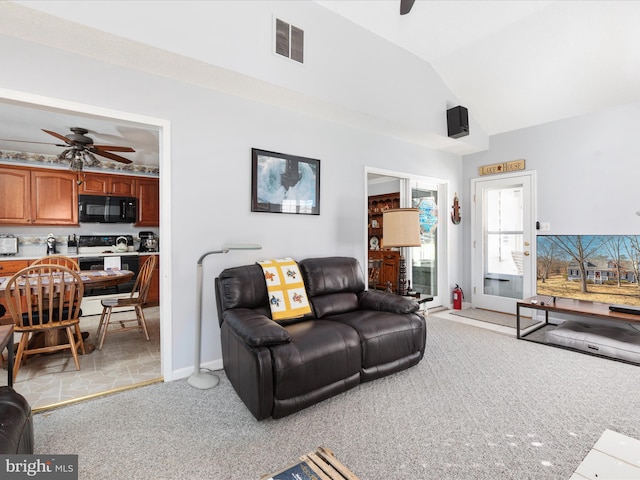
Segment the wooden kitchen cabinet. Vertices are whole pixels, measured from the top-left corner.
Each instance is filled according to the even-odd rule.
[[[6,277],[11,277],[16,273],[29,265],[32,262],[28,260],[0,260],[0,279],[0,283],[3,282]],[[4,295],[0,295],[0,304],[4,306],[6,311],[5,316],[0,317],[0,324],[4,325],[7,324],[12,324],[13,322],[9,313]]]
[[[110,195],[132,197],[136,195],[137,178],[133,177],[121,175],[116,175],[93,173],[81,173],[77,175],[80,183],[80,194],[87,195]]]
[[[75,173],[51,169],[35,169],[16,167],[0,167],[0,224],[9,225],[77,225],[78,221],[77,196],[78,192]]]
[[[160,205],[159,186],[159,178],[139,178],[137,187],[138,219],[135,226],[159,226],[160,216],[159,203]]]
[[[78,196],[76,174],[72,172],[40,169],[31,171],[31,205],[32,219],[31,224],[44,225],[78,225]]]
[[[148,294],[147,301],[146,305],[159,305],[160,301],[160,256],[156,254],[156,262],[152,276],[151,282]],[[140,255],[139,259],[141,267],[150,255]]]
[[[28,169],[0,167],[0,224],[29,224],[31,219],[30,200],[30,172]]]

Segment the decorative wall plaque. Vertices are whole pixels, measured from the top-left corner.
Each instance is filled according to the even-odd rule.
[[[481,176],[495,174],[504,173],[522,170],[525,170],[525,160],[523,159],[489,165],[481,166],[479,168],[479,173]]]

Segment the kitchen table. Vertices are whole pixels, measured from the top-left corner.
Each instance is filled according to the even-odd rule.
[[[134,272],[127,270],[88,270],[78,272],[82,280],[85,287],[108,287],[128,282],[134,276]],[[66,343],[66,336],[62,330],[53,330],[34,334],[29,343],[31,348],[36,348],[39,346],[49,346],[61,343],[60,337],[62,334],[63,342]],[[0,296],[5,296],[6,284],[10,277],[0,277]],[[91,353],[95,349],[95,345],[85,341],[85,353]],[[88,332],[83,332],[83,340],[89,337]]]

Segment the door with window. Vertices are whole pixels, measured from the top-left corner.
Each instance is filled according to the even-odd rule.
[[[524,174],[504,176],[497,178],[471,180],[474,194],[474,212],[472,230],[472,291],[471,299],[473,307],[514,314],[516,301],[534,295],[535,285],[535,234],[533,226],[533,199],[535,172],[529,172]]]
[[[446,239],[447,215],[439,212],[441,199],[447,199],[447,183],[440,180],[372,169],[367,169],[367,197],[378,196],[392,192],[400,192],[400,207],[405,208],[418,208],[420,212],[421,245],[417,247],[403,247],[393,252],[395,260],[404,257],[405,274],[412,290],[426,296],[432,296],[433,300],[424,305],[428,308],[438,307],[448,303],[446,284],[448,285]],[[368,260],[380,252],[368,250]],[[372,248],[369,241],[366,249]]]
[[[410,260],[412,284],[413,289],[426,295],[434,297],[433,301],[429,303],[429,307],[440,306],[444,303],[440,295],[439,282],[441,266],[439,260],[442,256],[441,246],[447,244],[444,239],[445,231],[439,211],[440,198],[445,196],[440,194],[445,185],[421,181],[411,181],[411,207],[419,210],[421,246],[407,248]]]

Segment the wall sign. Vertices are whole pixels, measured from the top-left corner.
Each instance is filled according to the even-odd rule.
[[[479,173],[481,176],[484,175],[496,174],[517,171],[521,170],[525,170],[525,160],[523,159],[483,166],[479,166]]]

